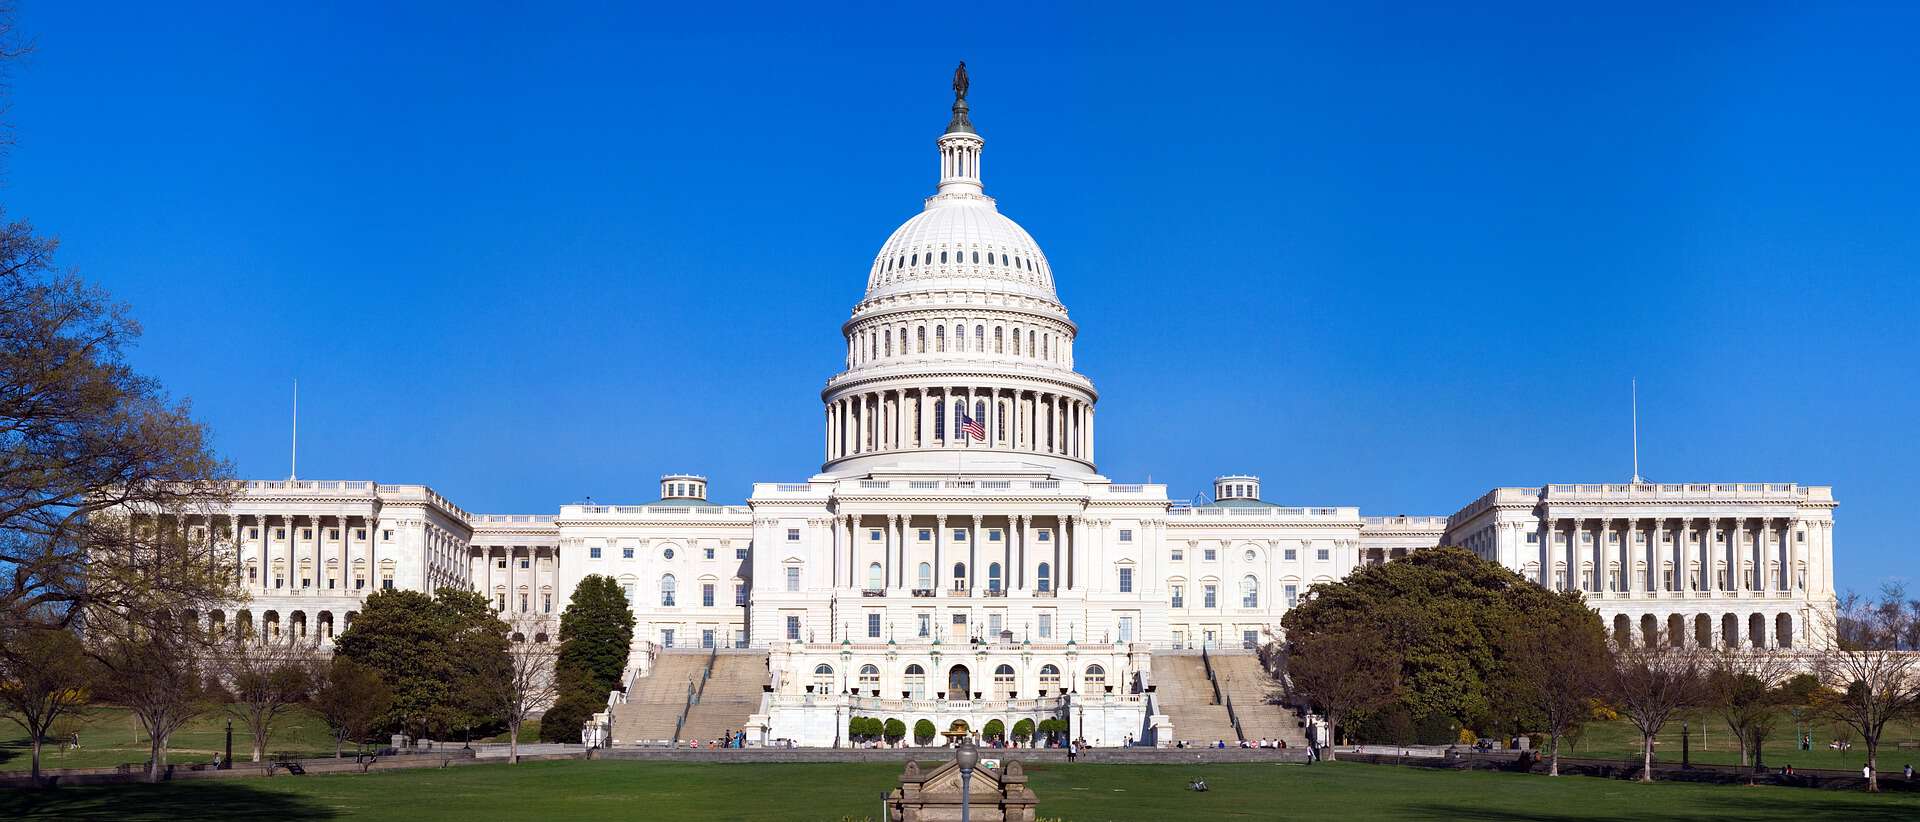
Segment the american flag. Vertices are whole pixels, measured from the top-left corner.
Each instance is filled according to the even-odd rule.
[[[986,434],[983,423],[978,419],[970,417],[964,413],[959,414],[959,420],[963,433],[974,439],[986,440]]]

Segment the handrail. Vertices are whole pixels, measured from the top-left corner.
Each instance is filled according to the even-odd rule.
[[[711,675],[717,656],[718,642],[710,650],[710,654],[702,673],[698,692],[693,699],[693,704],[699,704],[704,695],[704,688]]]
[[[1234,708],[1230,693],[1228,693],[1225,700],[1225,703],[1229,717],[1230,723],[1234,729],[1236,734],[1240,741],[1245,741],[1246,737],[1240,721]]]
[[[1203,642],[1201,655],[1206,677],[1213,690],[1213,704],[1222,704],[1222,695],[1220,687],[1211,664],[1211,659]]]
[[[685,702],[677,720],[670,746],[676,748],[689,711],[695,700],[695,687],[690,678],[687,684],[687,694]]]

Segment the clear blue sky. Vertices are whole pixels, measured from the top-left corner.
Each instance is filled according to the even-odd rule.
[[[1914,573],[1913,509],[1920,498],[1920,345],[1913,340],[1920,244],[1920,53],[1914,12],[1760,4],[1424,9],[1401,3],[1198,11],[1195,5],[759,6],[724,4],[235,4],[200,8],[24,1],[20,22],[39,50],[14,72],[4,204],[64,240],[62,259],[130,303],[147,330],[136,363],[192,402],[243,475],[286,476],[288,381],[302,381],[301,476],[429,483],[474,511],[551,512],[570,500],[650,500],[662,471],[706,472],[719,499],[742,500],[751,482],[804,480],[820,463],[819,387],[842,361],[838,326],[860,295],[871,255],[931,190],[953,61],[968,60],[989,192],[1044,245],[1082,335],[1077,362],[1101,389],[1100,469],[1118,480],[1164,482],[1189,497],[1218,472],[1257,471],[1276,502],[1357,505],[1369,514],[1448,514],[1494,485],[1626,480],[1630,470],[1627,381],[1640,379],[1643,473],[1657,480],[1832,483],[1839,498],[1840,583],[1860,589]]]

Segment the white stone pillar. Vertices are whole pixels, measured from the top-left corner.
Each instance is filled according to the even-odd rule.
[[[1090,464],[1094,462],[1094,406],[1089,404],[1086,409],[1086,438],[1085,457]]]
[[[970,583],[979,577],[976,570],[979,555],[980,527],[982,515],[976,513],[972,518],[972,528],[968,535],[967,541],[969,553],[968,572]],[[1002,580],[1003,586],[1005,579],[1005,569],[1002,568]]]
[[[951,569],[946,567],[943,563],[942,550],[942,543],[946,526],[946,517],[938,514],[935,518],[934,541],[934,548],[935,582],[938,589],[948,589],[951,585]],[[971,575],[972,570],[969,566],[967,574]],[[929,671],[928,677],[933,676],[933,672]],[[936,630],[942,626],[935,626]]]

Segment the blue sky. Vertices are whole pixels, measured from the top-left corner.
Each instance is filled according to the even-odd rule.
[[[1258,472],[1276,502],[1357,505],[1369,514],[1448,514],[1494,485],[1626,480],[1630,472],[1627,382],[1640,380],[1642,473],[1659,481],[1793,481],[1836,486],[1840,583],[1860,589],[1914,573],[1909,514],[1920,495],[1920,346],[1913,339],[1920,237],[1917,15],[1910,10],[1788,4],[1422,7],[1416,4],[1194,8],[1162,4],[903,6],[688,4],[209,4],[193,9],[25,1],[19,20],[38,50],[11,75],[13,137],[0,202],[63,240],[61,259],[129,303],[148,331],[133,357],[214,427],[218,448],[248,477],[286,476],[288,381],[302,381],[301,476],[429,483],[474,511],[549,512],[570,500],[650,500],[662,471],[706,472],[719,499],[742,500],[753,481],[803,480],[820,464],[818,388],[841,364],[839,325],[860,294],[871,255],[931,190],[953,61],[968,60],[988,191],[1043,244],[1081,332],[1077,362],[1101,389],[1100,469],[1190,497],[1218,472]]]

